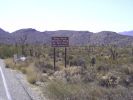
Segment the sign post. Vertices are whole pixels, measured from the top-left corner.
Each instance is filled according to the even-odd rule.
[[[56,47],[65,47],[65,67],[66,69],[66,59],[67,61],[66,57],[67,53],[67,48],[66,47],[70,46],[69,45],[69,37],[52,37],[52,41],[51,44],[52,42],[52,47],[54,47],[54,71],[56,67]]]
[[[67,60],[66,62],[67,52],[67,48],[65,46],[65,67],[66,69],[66,64]]]
[[[56,50],[54,46],[54,70],[55,70],[56,62],[56,51],[55,50]]]

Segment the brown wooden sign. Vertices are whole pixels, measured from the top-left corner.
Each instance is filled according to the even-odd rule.
[[[67,56],[66,58],[67,54],[67,48],[66,47],[70,46],[69,45],[69,37],[52,37],[51,40],[52,40],[51,43],[52,47],[54,47],[54,70],[56,70],[56,47],[65,47],[65,58],[64,57],[65,63],[65,67],[66,69],[66,64]]]
[[[69,45],[69,37],[52,37],[52,47],[68,47]]]

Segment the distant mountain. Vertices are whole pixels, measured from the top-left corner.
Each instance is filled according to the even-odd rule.
[[[0,43],[9,44],[13,44],[14,42],[14,37],[12,37],[10,33],[5,31],[4,30],[0,28]]]
[[[133,31],[127,31],[123,32],[120,32],[120,34],[124,35],[133,36]]]
[[[74,31],[64,30],[61,30],[57,31],[47,31],[46,33],[50,35],[51,37],[56,36],[64,36],[69,37],[70,43],[70,45],[85,45],[89,43],[90,39],[93,34],[93,33],[86,31]]]
[[[15,39],[17,43],[22,43],[23,40],[25,43],[32,44],[48,44],[50,39],[50,36],[44,32],[40,32],[36,30],[31,28],[26,28],[28,29],[21,29],[16,31],[10,34],[15,38]]]
[[[16,31],[12,33],[7,32],[1,29],[0,30],[0,43],[11,44],[17,43],[34,44],[45,44],[50,45],[51,43],[51,37],[56,36],[65,36],[69,37],[70,43],[70,45],[81,45],[79,46],[88,45],[106,45],[113,44],[121,46],[124,46],[133,44],[133,36],[122,35],[115,32],[108,31],[104,31],[96,33],[94,33],[87,31],[72,31],[68,30],[50,31],[40,32],[36,30],[31,28],[26,28],[28,29],[21,29]]]
[[[103,32],[99,32],[92,35],[91,40],[91,44],[103,45],[107,45],[112,44],[123,46],[127,45],[131,45],[133,42],[133,37],[131,36],[127,36],[121,35],[115,32],[107,31],[101,31]]]

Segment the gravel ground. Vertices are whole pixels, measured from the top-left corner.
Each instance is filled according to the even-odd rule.
[[[46,99],[43,95],[39,86],[32,85],[27,82],[26,75],[22,74],[22,73],[17,71],[13,71],[15,74],[17,79],[20,83],[20,85],[21,83],[23,87],[31,97],[33,100],[46,100]]]

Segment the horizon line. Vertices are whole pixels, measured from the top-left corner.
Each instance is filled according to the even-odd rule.
[[[26,30],[27,29],[32,29],[37,31],[40,32],[53,31],[85,31],[93,33],[97,33],[106,31],[107,32],[112,32],[119,33],[126,32],[133,31],[133,30],[119,31],[119,32],[108,30],[103,30],[94,32],[92,31],[86,30],[82,30],[68,29],[59,29],[55,30],[57,29],[53,30],[47,30],[41,31],[38,29],[30,27],[24,28],[20,28],[13,31],[9,31],[5,29],[0,27],[0,29],[6,32],[11,33],[24,29]]]

